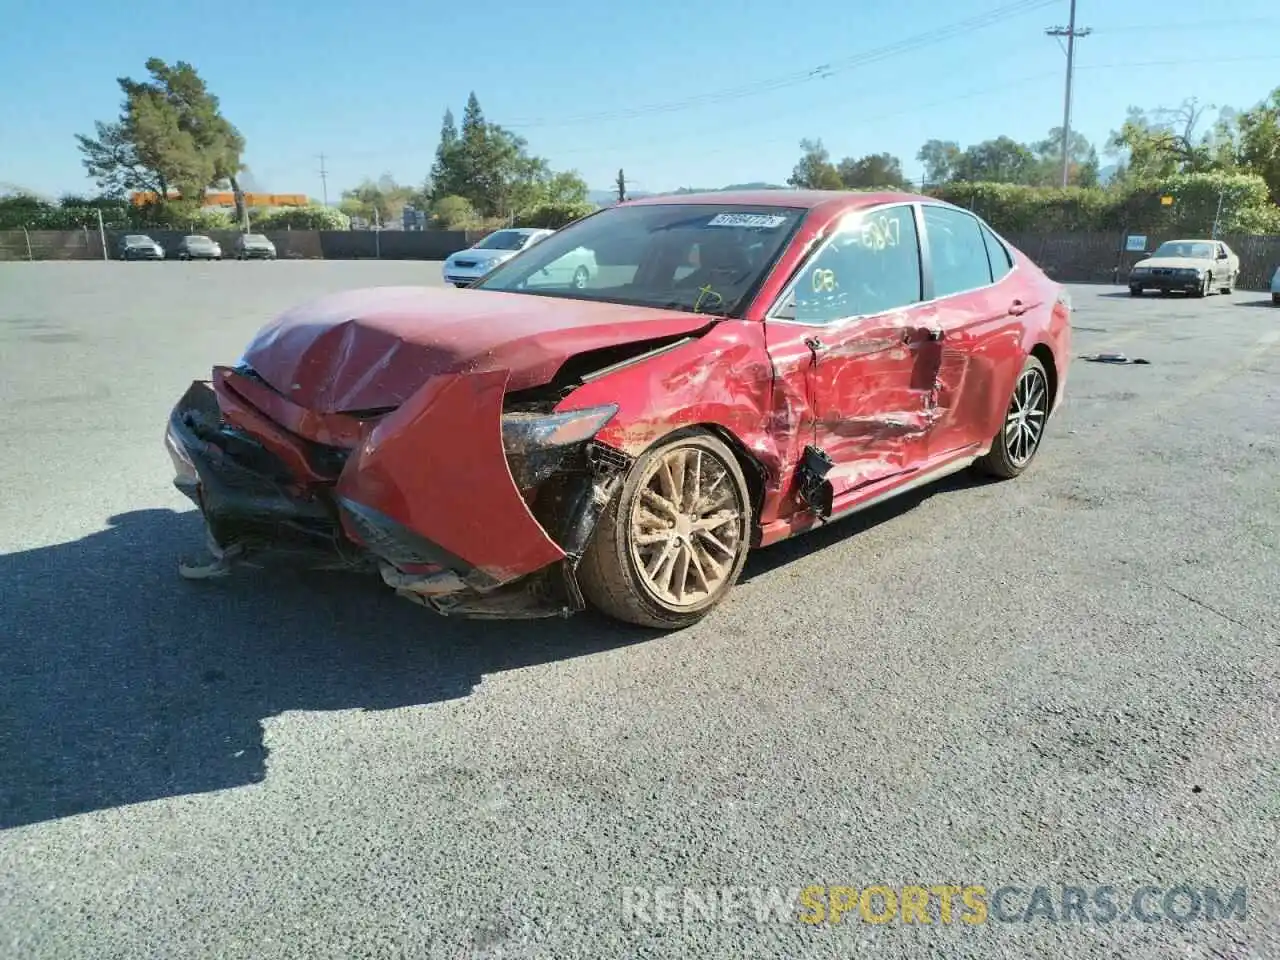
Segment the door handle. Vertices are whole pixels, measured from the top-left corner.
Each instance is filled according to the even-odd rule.
[[[805,339],[804,344],[812,352],[816,354],[826,349],[826,346],[819,337],[816,336]]]
[[[1008,313],[1013,316],[1022,316],[1029,308],[1029,306],[1019,299],[1015,299],[1009,307]]]

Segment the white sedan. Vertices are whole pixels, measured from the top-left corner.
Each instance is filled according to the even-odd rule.
[[[547,229],[521,228],[499,229],[488,235],[469,248],[455,253],[446,259],[443,266],[443,274],[445,281],[464,288],[482,277],[498,265],[507,261],[523,250],[527,249],[554,232]]]

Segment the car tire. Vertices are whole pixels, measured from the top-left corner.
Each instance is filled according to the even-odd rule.
[[[1041,445],[1050,410],[1049,379],[1043,364],[1035,356],[1029,356],[1018,376],[1000,428],[988,453],[976,462],[979,472],[1002,479],[1012,479],[1023,473],[1033,461]]]
[[[580,265],[574,272],[571,283],[574,290],[581,290],[585,289],[590,279],[590,273],[587,267]]]
[[[649,449],[635,461],[621,487],[601,516],[577,570],[584,597],[601,612],[618,620],[649,628],[677,630],[698,622],[723,600],[739,577],[749,549],[752,512],[749,489],[740,464],[727,445],[707,432],[692,430],[675,433]]]
[[[1129,291],[1130,295],[1134,297],[1139,297],[1143,295],[1143,288],[1135,286],[1130,286]]]
[[[1233,275],[1228,275],[1225,285],[1224,285],[1219,288],[1219,292],[1225,295],[1229,295],[1233,292],[1233,288],[1236,277]]]
[[[1272,301],[1273,305],[1280,306],[1280,293],[1272,293]]]
[[[1210,296],[1214,287],[1212,273],[1206,275],[1202,281],[1199,289],[1193,292],[1193,296],[1197,298],[1204,298]]]

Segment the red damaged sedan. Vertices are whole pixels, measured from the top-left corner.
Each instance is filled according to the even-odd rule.
[[[597,212],[517,255],[467,289],[400,287],[351,291],[298,306],[261,330],[235,366],[214,367],[211,382],[195,382],[173,410],[166,438],[180,487],[204,513],[211,558],[182,568],[187,577],[211,576],[278,558],[379,573],[396,592],[446,614],[491,618],[570,614],[590,604],[616,618],[660,629],[691,625],[725,598],[751,549],[768,545],[972,465],[997,477],[1014,478],[1030,465],[1065,391],[1071,307],[1064,290],[975,216],[952,205],[907,194],[778,191],[652,197]],[[585,288],[566,267],[586,258],[596,265]]]

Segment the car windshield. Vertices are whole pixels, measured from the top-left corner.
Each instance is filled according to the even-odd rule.
[[[474,245],[474,249],[503,250],[521,250],[531,236],[523,232],[508,230],[499,230]]]
[[[1160,245],[1153,255],[1155,257],[1194,258],[1205,259],[1214,258],[1214,245],[1207,242],[1185,241],[1170,241]]]
[[[784,207],[672,203],[614,207],[601,211],[540,241],[527,253],[500,266],[472,288],[638,305],[728,316],[739,315],[804,218],[805,209]]]
[[[125,238],[125,243],[128,245],[151,245],[153,242],[149,237],[136,235],[130,235]]]
[[[203,236],[189,236],[185,238],[187,243],[192,244],[207,244],[211,243],[210,238]]]
[[[266,237],[263,235],[248,234],[243,236],[246,243],[264,243],[268,242]]]

